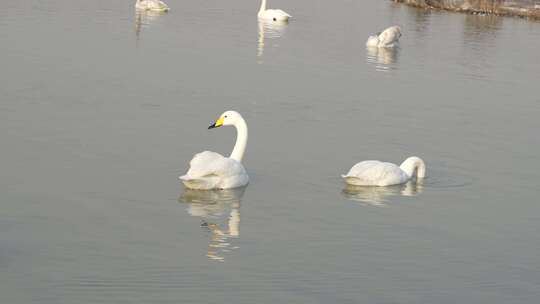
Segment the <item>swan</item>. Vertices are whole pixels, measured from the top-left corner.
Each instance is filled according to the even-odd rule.
[[[157,0],[136,0],[136,2],[135,6],[137,10],[150,11],[166,12],[169,11],[169,7],[163,1]]]
[[[279,9],[266,9],[266,0],[262,0],[259,12],[258,13],[258,18],[261,19],[276,21],[288,21],[288,18],[293,17],[284,11]]]
[[[246,148],[248,137],[248,130],[246,122],[238,112],[234,111],[226,111],[211,125],[207,128],[210,129],[225,126],[234,126],[237,131],[237,139],[233,150],[228,158],[214,152],[206,151],[196,154],[190,162],[190,167],[187,173],[179,178],[187,188],[204,190],[217,189],[230,189],[240,187],[249,183],[249,177],[241,162]]]
[[[406,182],[413,178],[415,173],[418,180],[426,176],[426,169],[424,161],[418,157],[413,156],[406,159],[399,167],[392,163],[382,162],[375,160],[369,160],[360,162],[353,166],[346,175],[342,175],[348,185],[364,186],[387,186],[401,184]]]
[[[398,45],[399,39],[402,35],[401,32],[401,28],[398,26],[392,26],[373,36],[369,36],[365,46],[372,47],[394,47]]]

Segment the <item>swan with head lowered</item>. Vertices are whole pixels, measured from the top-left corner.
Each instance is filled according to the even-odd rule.
[[[169,11],[169,7],[163,1],[159,0],[136,0],[136,4],[135,6],[137,10],[144,11],[165,12]]]
[[[293,17],[284,11],[279,9],[266,9],[266,0],[262,0],[261,4],[260,9],[257,16],[260,19],[275,21],[288,21],[288,18]]]
[[[226,111],[211,125],[207,128],[210,129],[225,126],[234,126],[237,131],[237,139],[233,150],[229,157],[225,157],[215,152],[206,151],[196,154],[191,161],[189,171],[184,175],[179,177],[187,188],[194,189],[208,190],[213,189],[230,189],[240,187],[249,183],[249,177],[241,162],[246,148],[248,137],[248,130],[246,122],[238,112],[234,111]]]
[[[402,36],[401,32],[401,28],[398,26],[392,26],[373,36],[370,36],[367,41],[366,44],[367,47],[387,47],[389,48],[397,46],[400,38]]]
[[[408,158],[398,167],[396,164],[374,160],[369,160],[360,162],[353,166],[346,175],[342,175],[342,176],[347,184],[358,186],[387,186],[401,184],[410,180],[416,175],[417,179],[423,179],[426,175],[426,167],[424,161],[418,157],[413,156]]]

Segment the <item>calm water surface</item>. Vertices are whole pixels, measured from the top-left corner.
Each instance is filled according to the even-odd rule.
[[[538,195],[540,176],[540,100],[538,89],[540,74],[540,23],[514,18],[487,17],[413,9],[387,1],[271,1],[272,7],[283,8],[296,17],[287,25],[257,24],[258,1],[170,1],[171,12],[164,15],[135,15],[132,1],[7,1],[0,13],[0,137],[1,147],[0,169],[0,303],[537,303],[540,293],[540,202]],[[219,192],[185,191],[176,178],[185,172],[194,153],[208,149],[228,155],[236,137],[233,129],[206,130],[207,125],[228,108],[240,111],[249,123],[250,139],[244,163],[252,178],[248,188]],[[385,189],[346,189],[338,176],[360,160],[377,159],[399,163],[412,154],[427,161],[429,178],[421,184],[412,183]],[[364,49],[366,36],[394,23],[403,26],[402,46],[397,51]]]

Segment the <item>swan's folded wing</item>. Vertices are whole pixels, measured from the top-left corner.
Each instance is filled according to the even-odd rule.
[[[209,151],[205,151],[195,155],[190,162],[190,168],[185,176],[192,179],[211,176],[231,176],[245,173],[243,166],[238,162],[230,158],[227,158],[217,153]]]
[[[379,40],[384,44],[386,45],[390,45],[398,41],[399,37],[399,33],[394,27],[390,27],[382,32],[379,36]]]
[[[280,9],[268,9],[267,12],[270,13],[280,16],[286,16],[290,18],[291,17],[292,17],[291,15]]]
[[[402,173],[400,168],[394,164],[390,163],[371,160],[361,162],[352,167],[350,171],[343,178],[354,178],[358,179],[361,184],[366,185],[378,185],[382,182],[386,182],[391,179],[400,179]]]

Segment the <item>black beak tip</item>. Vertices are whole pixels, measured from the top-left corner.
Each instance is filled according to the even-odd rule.
[[[209,126],[208,129],[212,129],[215,128],[215,124],[213,124]]]

